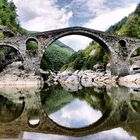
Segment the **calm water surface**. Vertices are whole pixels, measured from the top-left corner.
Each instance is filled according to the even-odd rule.
[[[99,87],[82,88],[82,89],[74,92],[68,91],[57,85],[57,86],[46,87],[43,89],[32,88],[22,87],[18,88],[10,87],[1,87],[0,90],[0,138],[3,139],[11,138],[15,139],[46,140],[83,140],[85,139],[90,140],[94,139],[95,140],[140,140],[140,91],[135,89],[131,89],[124,87],[119,87],[119,86],[99,88]]]

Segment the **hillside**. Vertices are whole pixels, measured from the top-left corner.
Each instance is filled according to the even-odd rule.
[[[8,0],[0,0],[0,28],[5,27],[16,33],[19,32],[21,34],[25,34],[26,32],[26,30],[22,28],[21,27],[18,20],[17,21],[16,7],[12,1],[8,2]],[[0,32],[0,39],[3,39],[4,37],[5,36],[1,33],[3,32]]]
[[[121,36],[125,36],[132,37],[140,38],[140,4],[138,4],[138,7],[137,5],[136,10],[127,17],[123,18],[121,21],[114,25],[110,27],[107,31],[108,32],[110,32],[115,33]]]
[[[68,59],[75,51],[63,43],[57,40],[58,41],[56,41],[47,48],[43,56],[43,58],[41,64],[41,68],[45,70],[49,70],[47,69],[54,71],[59,71],[62,66],[68,61]]]
[[[103,49],[99,44],[94,44],[96,43],[92,42],[85,48],[87,49],[81,50],[80,50],[72,55],[70,58],[69,56],[68,63],[64,65],[61,69],[61,71],[63,71],[67,69],[72,70],[78,70],[93,69],[93,66],[97,64],[97,62],[102,65],[103,70],[106,65],[108,61],[107,55],[105,55],[105,53]]]

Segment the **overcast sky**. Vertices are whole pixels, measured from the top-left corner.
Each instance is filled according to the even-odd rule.
[[[124,17],[129,15],[129,14],[135,10],[137,4],[138,4],[139,0],[13,0],[15,4],[17,7],[17,12],[19,20],[22,26],[23,27],[28,30],[37,31],[43,31],[61,28],[72,26],[81,26],[99,30],[105,31],[109,26],[114,24],[120,20]],[[71,41],[68,41],[68,39],[64,39],[64,43],[66,40],[66,43]],[[78,38],[72,36],[72,41],[74,39],[73,38]],[[87,41],[89,41],[88,38]]]

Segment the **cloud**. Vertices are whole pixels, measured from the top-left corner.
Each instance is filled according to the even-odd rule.
[[[47,140],[45,139],[50,140],[86,140],[84,139],[89,140],[106,140],[104,139],[111,140],[137,140],[137,138],[133,136],[130,136],[124,129],[120,128],[116,128],[114,129],[102,132],[97,133],[97,134],[86,136],[81,137],[77,138],[78,137],[65,136],[61,135],[47,134],[40,133],[26,132],[23,133],[22,139],[38,140]]]
[[[130,4],[125,7],[119,8],[116,9],[102,14],[93,19],[89,20],[90,21],[83,26],[85,27],[91,28],[93,29],[105,31],[107,28],[119,21],[124,17],[129,15],[129,14],[135,10],[137,4],[136,3],[134,4]]]
[[[29,30],[40,31],[42,31],[65,27],[78,25],[81,26],[85,25],[90,28],[92,24],[98,28],[96,29],[103,30],[108,26],[118,21],[132,11],[130,5],[127,4],[134,4],[134,1],[128,0],[119,0],[115,1],[105,0],[70,0],[66,1],[58,0],[28,0],[13,0],[17,7],[17,12],[19,16],[19,20],[21,23],[22,27],[23,27]],[[118,11],[122,9],[126,9],[124,11],[120,12]],[[115,13],[119,13],[115,15],[114,16]],[[113,13],[114,11],[114,14],[110,14]],[[110,19],[113,18],[112,20]]]
[[[65,8],[61,8],[57,6],[54,0],[35,0],[31,1],[27,0],[14,0],[15,5],[18,7],[17,12],[19,16],[19,20],[21,23],[22,27],[23,27],[29,30],[40,31],[48,30],[65,27],[69,26],[69,21],[72,16],[73,12],[69,10],[68,12]]]
[[[66,36],[59,39],[59,40],[65,44],[70,47],[74,50],[77,51],[81,49],[85,49],[89,44],[92,40],[89,38],[84,36],[78,35],[68,35],[70,36]]]
[[[99,110],[96,110],[92,108],[84,101],[80,101],[79,99],[76,99],[72,101],[72,102],[65,106],[60,110],[48,116],[57,123],[64,126],[71,127],[76,127],[74,128],[86,126],[95,122],[100,118],[101,118],[102,114]],[[83,113],[84,111],[84,115]]]

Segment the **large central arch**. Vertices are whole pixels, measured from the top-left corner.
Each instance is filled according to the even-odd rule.
[[[51,36],[49,40],[49,41],[44,48],[43,52],[45,52],[45,51],[52,43],[61,38],[64,37],[72,35],[79,35],[87,37],[97,42],[104,50],[108,56],[108,57],[110,61],[112,57],[111,53],[112,54],[111,52],[112,50],[110,46],[108,45],[106,41],[97,34],[93,32],[91,31],[93,30],[89,30],[85,28],[79,27],[81,28],[77,28],[73,27],[75,28],[67,28],[57,31],[59,30],[54,30],[52,35],[49,36]],[[41,67],[41,62],[43,55],[43,53],[40,59],[40,65]],[[50,33],[49,31],[48,34]]]
[[[105,40],[99,36],[100,35],[94,33],[94,32],[91,31],[93,30],[88,30],[87,28],[81,27],[71,27],[73,28],[69,28],[61,29],[63,30],[58,33],[55,34],[57,35],[54,35],[47,45],[46,48],[51,45],[54,41],[60,38],[71,35],[79,35],[84,36],[96,41],[106,52],[109,56],[110,58],[111,49]]]

